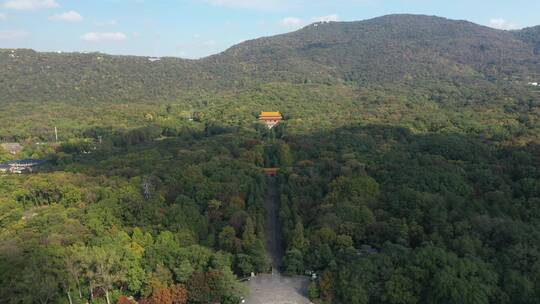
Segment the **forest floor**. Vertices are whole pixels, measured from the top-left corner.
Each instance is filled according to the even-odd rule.
[[[267,212],[266,231],[266,236],[267,240],[266,247],[272,262],[272,274],[260,274],[245,283],[250,291],[250,293],[245,302],[247,304],[309,304],[311,303],[306,296],[309,283],[309,278],[299,276],[291,277],[281,274],[283,251],[281,239],[281,232],[278,215],[279,213],[276,184],[275,178],[270,177],[268,191],[265,203],[265,207]]]

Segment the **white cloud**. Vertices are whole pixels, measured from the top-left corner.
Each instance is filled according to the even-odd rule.
[[[284,0],[207,0],[212,4],[221,6],[237,8],[242,8],[263,9],[272,9],[284,6]]]
[[[205,41],[201,44],[204,46],[213,46],[217,44],[215,40],[207,40],[209,41]]]
[[[279,22],[279,24],[280,26],[289,28],[292,27],[298,27],[302,25],[304,23],[302,19],[294,17],[288,17],[283,19]]]
[[[83,20],[83,18],[78,12],[74,11],[70,11],[63,13],[54,15],[50,17],[50,19],[55,20],[70,22],[79,22]]]
[[[111,41],[116,42],[125,41],[129,38],[123,33],[119,32],[104,33],[96,32],[90,32],[81,36],[81,39],[88,42],[98,42]]]
[[[61,6],[54,0],[9,0],[2,5],[6,8],[18,10],[31,10],[51,8],[55,8]]]
[[[314,22],[335,22],[339,21],[339,17],[337,14],[333,14],[331,15],[325,16],[313,17],[312,20]]]
[[[25,38],[30,35],[29,34],[27,31],[23,30],[0,30],[0,40],[13,40]]]
[[[494,18],[490,20],[488,26],[489,26],[496,29],[507,30],[515,30],[520,28],[517,24],[506,20],[502,18]]]
[[[7,19],[7,15],[3,13],[0,13],[0,21],[5,20]]]

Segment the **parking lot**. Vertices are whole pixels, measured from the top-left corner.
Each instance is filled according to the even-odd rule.
[[[309,304],[311,303],[306,296],[309,283],[309,279],[302,277],[286,277],[276,273],[274,274],[263,274],[253,278],[244,283],[250,289],[250,294],[246,299],[245,304]]]

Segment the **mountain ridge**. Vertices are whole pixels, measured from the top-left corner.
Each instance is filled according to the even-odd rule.
[[[497,82],[519,79],[524,82],[540,75],[540,26],[517,31],[502,31],[461,20],[453,20],[434,16],[408,15],[389,15],[361,21],[345,22],[314,23],[294,32],[245,41],[215,55],[196,60],[167,57],[151,62],[149,57],[112,55],[97,53],[43,53],[30,50],[0,49],[0,67],[4,72],[0,77],[0,88],[5,94],[0,97],[0,101],[79,101],[83,100],[126,101],[172,100],[189,90],[238,90],[270,82],[315,83],[327,84],[348,83],[361,86],[402,85],[414,87],[414,82],[425,81],[444,83],[481,83],[488,87]]]

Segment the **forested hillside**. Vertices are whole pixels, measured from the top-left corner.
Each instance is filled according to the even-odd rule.
[[[400,118],[418,124],[417,117],[409,117],[408,113],[411,108],[415,116],[435,115],[437,123],[454,124],[457,119],[446,115],[462,115],[470,110],[473,121],[484,120],[483,113],[497,116],[500,123],[515,126],[518,118],[534,125],[536,119],[528,114],[537,110],[538,92],[526,84],[540,79],[539,28],[531,28],[512,32],[496,30],[466,22],[426,16],[392,15],[359,22],[316,23],[292,33],[244,42],[220,54],[198,60],[166,58],[154,62],[142,57],[73,53],[69,54],[39,53],[29,50],[0,50],[0,101],[3,107],[0,140],[49,139],[56,124],[67,138],[95,128],[129,129],[146,122],[151,123],[167,109],[173,109],[177,115],[168,118],[211,117],[222,123],[236,125],[252,122],[256,113],[265,107],[278,107],[292,119],[321,121],[324,125],[364,121],[391,122]],[[375,113],[376,118],[365,117],[367,112]],[[423,125],[413,127],[425,131]]]
[[[292,137],[287,140],[294,162],[289,161],[279,178],[282,189],[280,216],[286,235],[285,269],[290,273],[318,272],[320,279],[310,287],[310,296],[325,303],[535,303],[540,293],[539,276],[540,162],[538,145],[504,148],[475,136],[432,134],[414,135],[404,128],[372,125],[368,126],[354,126],[317,134],[312,137]]]
[[[84,143],[64,143],[49,161],[50,168],[39,174],[16,176],[1,176],[0,182],[0,303],[67,303],[69,298],[73,303],[112,303],[133,296],[147,304],[168,303],[166,299],[174,297],[176,303],[238,303],[245,292],[236,278],[268,270],[269,265],[264,246],[264,200],[265,180],[258,167],[264,161],[259,136],[256,132],[184,130],[181,136],[161,142],[146,142],[143,132],[115,138],[113,142],[104,143],[96,153],[88,154]]]
[[[484,80],[496,81],[519,75],[525,77],[539,72],[538,54],[534,54],[534,50],[536,39],[524,39],[520,37],[528,37],[527,33],[500,31],[462,21],[456,21],[435,17],[407,15],[393,15],[360,22],[336,23],[316,23],[294,33],[259,39],[241,44],[232,48],[216,58],[225,58],[234,62],[242,62],[253,68],[253,75],[260,76],[261,70],[267,76],[277,72],[296,72],[305,76],[306,80],[314,80],[323,75],[327,75],[337,81],[351,81],[363,84],[383,84],[389,81],[414,85],[413,81],[426,80],[433,77],[439,80],[453,80],[466,79],[477,82]]]
[[[216,55],[198,60],[117,56],[95,53],[41,53],[30,50],[0,50],[0,142],[20,142],[25,148],[15,156],[0,148],[0,162],[26,158],[43,159],[47,163],[31,174],[0,174],[0,303],[69,303],[174,304],[239,303],[247,292],[238,279],[271,269],[265,247],[266,212],[263,203],[268,185],[262,167],[279,167],[276,183],[283,242],[284,270],[289,275],[316,274],[308,289],[311,300],[318,304],[404,304],[421,303],[484,304],[537,303],[540,296],[540,87],[531,83],[540,81],[540,27],[505,32],[467,22],[427,16],[394,15],[356,22],[315,23],[292,33],[244,42]],[[280,111],[285,119],[271,131],[256,121],[260,111]]]
[[[2,101],[76,101],[86,103],[101,101],[167,101],[176,99],[186,91],[196,89],[237,89],[261,83],[282,81],[297,83],[311,82],[328,84],[350,82],[356,85],[363,85],[420,87],[444,81],[456,82],[468,87],[496,85],[503,85],[505,80],[527,80],[540,74],[538,27],[512,32],[496,30],[471,23],[434,17],[411,15],[391,15],[365,21],[349,22],[315,23],[293,33],[243,42],[220,54],[199,60],[186,60],[166,57],[159,61],[149,61],[147,57],[113,56],[98,53],[86,54],[39,53],[29,50],[1,50],[0,57]]]

